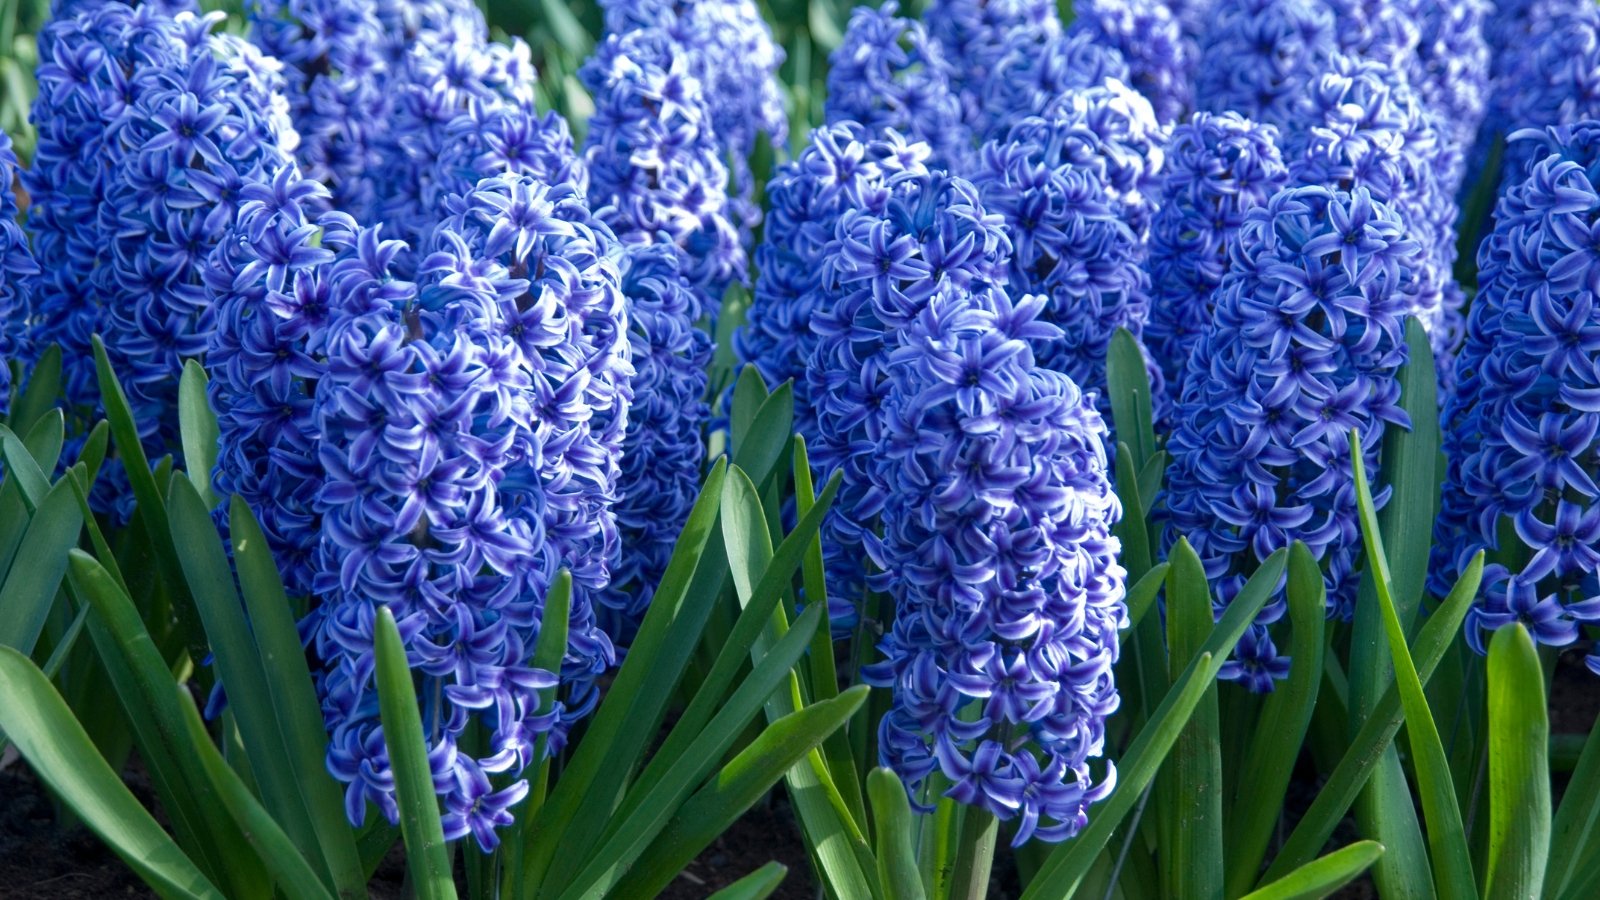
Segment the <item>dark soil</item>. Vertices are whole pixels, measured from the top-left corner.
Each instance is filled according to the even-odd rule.
[[[81,827],[61,827],[52,801],[25,766],[17,762],[0,772],[0,896],[21,900],[88,900],[92,898],[141,898],[155,896],[96,836]],[[148,803],[148,788],[136,774],[128,780],[136,796]]]

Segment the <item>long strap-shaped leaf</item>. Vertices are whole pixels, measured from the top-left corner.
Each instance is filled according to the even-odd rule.
[[[1165,895],[1207,900],[1220,900],[1223,892],[1223,855],[1221,745],[1217,690],[1214,684],[1205,691],[1157,777],[1155,793],[1162,828],[1161,881]],[[1174,682],[1191,660],[1198,655],[1214,626],[1212,603],[1203,564],[1186,539],[1180,538],[1170,553],[1167,586],[1168,677]]]
[[[778,888],[788,872],[787,867],[777,862],[773,861],[710,896],[707,900],[764,900]]]
[[[0,727],[32,769],[139,877],[166,898],[223,898],[222,894],[183,853],[95,749],[89,737],[55,689],[29,659],[13,649],[0,647],[0,694],[7,698],[0,706]]]
[[[177,683],[126,593],[99,562],[79,550],[70,551],[69,579],[77,595],[94,608],[87,628],[129,722],[138,748],[179,841],[211,877],[232,895],[269,896],[270,884],[261,884],[259,863],[228,816],[221,809],[214,786],[205,778],[176,701]]]
[[[1088,825],[1073,839],[1054,850],[1024,892],[1022,900],[1058,900],[1072,895],[1118,826],[1144,793],[1205,691],[1211,687],[1224,661],[1274,590],[1284,573],[1287,551],[1279,550],[1265,560],[1224,612],[1200,652],[1187,667],[1118,762],[1118,784],[1109,797],[1091,812]]]
[[[1573,892],[1584,872],[1581,864],[1584,858],[1600,849],[1600,802],[1595,801],[1600,795],[1600,728],[1592,728],[1586,739],[1552,824],[1551,863],[1546,882],[1548,895],[1557,898],[1579,898],[1587,896],[1594,891]],[[1600,879],[1600,866],[1593,867],[1594,879]]]
[[[1493,898],[1542,897],[1551,835],[1551,790],[1547,757],[1549,731],[1542,667],[1532,639],[1521,623],[1515,622],[1499,629],[1491,640],[1488,658],[1488,702],[1490,826],[1485,895]]]
[[[1403,720],[1398,688],[1391,682],[1306,813],[1302,817],[1259,883],[1265,884],[1312,860],[1329,839],[1392,741]],[[1441,606],[1427,619],[1410,649],[1420,680],[1425,685],[1455,637],[1480,586],[1483,573],[1483,553],[1476,555]]]
[[[689,598],[689,587],[716,522],[728,462],[720,458],[711,470],[675,546],[674,552],[629,652],[550,797],[524,831],[521,883],[508,886],[526,900],[536,895],[565,841],[576,836],[573,822],[579,815],[596,819],[582,830],[597,838],[642,750],[644,742],[624,739],[622,735],[645,720],[655,722],[656,695],[671,695],[692,649],[670,639],[673,627],[688,602],[709,606],[712,597]],[[568,860],[574,873],[579,860]]]
[[[412,889],[418,900],[453,900],[457,897],[452,876],[450,855],[444,836],[416,694],[404,647],[392,612],[386,607],[379,610],[375,627],[376,677],[384,739],[392,769]]]
[[[886,900],[925,900],[925,892],[912,839],[916,828],[905,785],[893,770],[881,767],[872,770],[866,779],[874,817],[875,853],[881,890]]]
[[[285,749],[285,774],[302,800],[335,892],[343,896],[365,896],[365,879],[357,847],[344,813],[341,790],[324,765],[327,737],[315,689],[281,578],[265,537],[248,504],[236,496],[231,499],[229,524],[238,579],[250,623],[249,628],[269,694],[273,715]]]
[[[737,739],[745,726],[759,713],[766,699],[785,681],[807,647],[825,611],[823,607],[812,607],[757,665],[715,717],[686,750],[659,773],[650,785],[640,785],[639,797],[625,804],[626,814],[617,818],[617,827],[562,896],[566,900],[599,900],[622,878],[625,871],[662,831],[680,804],[708,774]]]
[[[710,783],[688,800],[662,832],[660,838],[643,854],[611,895],[617,897],[653,897],[719,834],[727,828],[832,731],[842,725],[866,697],[867,687],[858,685],[841,693],[838,697],[806,707],[769,725],[754,742],[727,764]]]
[[[12,567],[0,589],[0,645],[12,647],[30,654],[50,614],[67,568],[69,550],[76,546],[83,524],[69,476],[61,480],[46,494],[28,524],[16,557],[23,562]]]
[[[1384,852],[1382,845],[1372,841],[1359,841],[1303,866],[1288,875],[1245,896],[1240,900],[1320,900],[1356,878],[1373,864]]]
[[[1400,404],[1411,420],[1409,428],[1389,427],[1383,432],[1381,475],[1394,492],[1379,517],[1382,532],[1394,541],[1385,558],[1391,570],[1390,593],[1403,628],[1409,629],[1422,600],[1439,492],[1436,469],[1440,446],[1435,369],[1427,336],[1416,319],[1406,319],[1407,362],[1396,375],[1401,388]],[[1386,749],[1355,807],[1356,820],[1363,834],[1384,844],[1385,850],[1373,873],[1381,894],[1399,896],[1419,896],[1435,891],[1426,846],[1411,791],[1395,747]],[[1348,661],[1350,734],[1356,733],[1393,676],[1370,564],[1360,584]]]
[[[1247,776],[1240,781],[1228,819],[1226,896],[1235,897],[1247,892],[1259,871],[1283,805],[1293,767],[1311,722],[1324,670],[1325,583],[1318,562],[1304,544],[1297,541],[1291,546],[1288,567],[1287,603],[1292,633],[1290,677],[1268,696],[1241,769]]]
[[[1406,644],[1404,631],[1391,591],[1391,576],[1356,432],[1349,434],[1358,506],[1369,570],[1379,604],[1414,756],[1435,882],[1443,897],[1475,898],[1477,893],[1467,844],[1448,759],[1428,705],[1424,688]],[[1545,736],[1541,736],[1540,748],[1542,753]]]
[[[257,847],[258,855],[276,880],[277,888],[290,900],[331,900],[332,895],[292,841],[228,765],[213,743],[189,692],[178,687],[178,703],[183,712],[190,736],[206,774],[216,788],[223,805],[249,841]]]

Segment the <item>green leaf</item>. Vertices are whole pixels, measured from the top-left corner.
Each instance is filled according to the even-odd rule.
[[[612,894],[618,897],[647,897],[654,896],[717,836],[722,833],[831,732],[841,726],[866,698],[867,687],[855,686],[837,696],[778,719],[722,769],[712,781],[694,795],[675,814],[656,842],[641,856]]]
[[[731,446],[736,449],[744,444],[746,437],[769,393],[759,373],[754,366],[745,366],[740,372],[734,387],[730,412],[730,434]]]
[[[558,853],[578,843],[578,834],[587,834],[589,842],[598,837],[628,775],[644,751],[646,740],[635,735],[642,722],[653,722],[677,685],[692,649],[672,631],[675,621],[704,614],[686,606],[689,588],[715,526],[727,469],[725,457],[714,464],[674,548],[674,553],[629,652],[552,793],[525,831],[521,850],[523,870],[522,882],[508,887],[527,899],[542,885]],[[715,597],[696,595],[692,601],[708,610]],[[567,859],[564,865],[575,867],[583,859]],[[581,815],[587,822],[575,828],[574,819]]]
[[[1394,492],[1379,518],[1380,533],[1391,537],[1392,551],[1384,555],[1392,573],[1391,594],[1403,629],[1408,631],[1419,607],[1425,583],[1439,491],[1435,470],[1439,456],[1439,431],[1435,368],[1426,334],[1413,318],[1406,321],[1407,361],[1397,375],[1401,388],[1400,404],[1411,420],[1411,428],[1385,428],[1381,449],[1381,476]],[[1434,888],[1424,838],[1409,785],[1396,748],[1387,749],[1355,807],[1356,819],[1363,834],[1383,843],[1386,849],[1373,874],[1381,893],[1400,895],[1431,892]],[[1363,723],[1381,693],[1394,680],[1383,620],[1369,565],[1360,585],[1349,652],[1349,731],[1353,734]]]
[[[207,509],[215,508],[219,501],[211,486],[211,474],[216,462],[220,435],[217,420],[207,398],[207,376],[198,361],[191,359],[186,362],[180,379],[179,392],[179,409],[181,440],[187,472]]]
[[[846,804],[856,821],[867,822],[866,807],[848,734],[848,725],[826,738],[822,751],[824,759],[838,786]],[[811,697],[814,701],[829,699],[838,695],[839,685],[831,623],[817,629],[808,658]],[[805,438],[795,435],[792,453],[793,475],[797,513],[803,520],[817,504]],[[809,540],[802,568],[805,596],[808,603],[827,606],[828,599],[820,533]],[[832,494],[827,494],[827,501],[831,502]]]
[[[31,368],[26,387],[13,405],[7,424],[18,433],[27,433],[46,412],[55,407],[61,395],[62,351],[58,345],[50,344]]]
[[[68,551],[76,546],[82,527],[82,520],[69,478],[64,478],[46,494],[27,526],[17,554],[22,563],[11,567],[0,593],[0,645],[16,648],[26,654],[31,654],[57,597],[68,562]]]
[[[104,420],[99,420],[91,430],[79,452],[78,459],[85,467],[85,483],[90,486],[95,483],[108,451],[110,436],[109,424]]]
[[[1292,634],[1290,677],[1269,694],[1249,745],[1241,771],[1248,774],[1236,787],[1237,793],[1228,815],[1226,896],[1236,897],[1246,892],[1256,878],[1279,820],[1294,764],[1303,745],[1316,703],[1324,669],[1325,585],[1318,561],[1303,543],[1296,541],[1289,550],[1287,602]]]
[[[1280,550],[1269,556],[1232,601],[1202,647],[1143,727],[1118,763],[1117,786],[1095,811],[1088,824],[1074,839],[1054,849],[1025,891],[1021,900],[1054,900],[1072,895],[1126,815],[1137,804],[1206,691],[1211,688],[1223,663],[1273,592],[1284,572],[1286,551]]]
[[[1155,601],[1165,583],[1170,564],[1163,562],[1153,567],[1133,585],[1127,589],[1126,600],[1128,611],[1128,623],[1122,630],[1123,634],[1138,628],[1146,613],[1155,605]]]
[[[302,792],[302,784],[316,787],[320,781],[301,781],[293,761],[305,762],[289,744],[291,729],[301,739],[303,723],[280,721],[255,637],[252,632],[224,550],[209,511],[191,480],[179,477],[170,481],[167,505],[172,539],[214,657],[214,664],[234,714],[251,770],[267,807],[307,857],[320,861],[320,843]]]
[[[758,714],[767,698],[783,684],[807,647],[820,622],[824,609],[813,605],[760,662],[683,754],[676,757],[624,804],[625,814],[618,816],[607,839],[563,894],[562,898],[596,900],[607,895],[651,841],[657,837],[684,800],[724,756],[751,720]]]
[[[264,680],[269,690],[273,717],[285,749],[286,775],[303,801],[320,853],[320,864],[327,870],[334,890],[342,896],[364,896],[366,879],[343,807],[341,788],[328,772],[324,760],[328,740],[316,692],[284,587],[266,538],[247,503],[237,496],[230,499],[229,523],[238,578]]]
[[[878,865],[878,876],[883,896],[888,900],[925,900],[925,894],[912,839],[916,826],[906,789],[896,773],[886,767],[872,769],[867,778],[867,787],[874,816],[875,854]]]
[[[791,440],[793,420],[793,387],[791,382],[786,381],[766,397],[740,440],[734,443],[734,465],[745,471],[757,485],[765,485],[775,472]],[[753,367],[747,367],[746,371],[753,371]]]
[[[445,842],[412,675],[393,613],[385,606],[378,611],[375,633],[376,678],[384,740],[391,761],[412,892],[420,900],[451,900],[456,897],[448,848]]]
[[[1156,781],[1155,795],[1161,826],[1161,872],[1163,889],[1168,896],[1221,899],[1223,890],[1221,739],[1217,695],[1214,684],[1203,694],[1169,754]],[[1170,552],[1166,586],[1167,608],[1168,678],[1174,682],[1200,652],[1214,626],[1213,609],[1203,564],[1186,539],[1180,537]]]
[[[1267,883],[1312,860],[1326,843],[1390,745],[1403,719],[1397,685],[1390,683],[1317,796],[1275,858],[1260,883]],[[1483,553],[1476,555],[1441,606],[1428,617],[1410,648],[1420,679],[1425,685],[1455,637],[1481,583],[1483,573]]]
[[[1150,456],[1138,473],[1138,480],[1141,502],[1139,512],[1148,521],[1162,487],[1165,473],[1171,461],[1170,455],[1165,451],[1157,451]]]
[[[164,503],[164,495],[139,439],[137,425],[126,396],[112,368],[99,335],[92,338],[100,393],[115,447],[123,462],[138,506],[138,514],[146,524],[146,533],[154,551],[157,569],[171,596],[179,625],[192,659],[199,660],[205,657],[205,638],[188,590],[172,539]]]
[[[1356,878],[1370,867],[1384,852],[1382,845],[1372,841],[1358,841],[1303,866],[1283,878],[1245,896],[1240,900],[1320,900]]]
[[[42,462],[29,446],[5,426],[0,426],[0,447],[2,445],[8,479],[16,480],[27,515],[31,516],[50,488],[50,482]]]
[[[764,900],[773,893],[782,882],[788,872],[787,867],[777,862],[773,861],[710,896],[709,900]]]
[[[332,896],[295,845],[227,764],[215,746],[188,691],[177,687],[178,705],[185,715],[185,722],[205,773],[215,788],[224,807],[239,827],[241,832],[256,848],[257,854],[275,879],[277,888],[291,900],[318,900]]]
[[[864,864],[863,857],[871,853],[865,845],[864,824],[856,822],[842,802],[833,802],[838,790],[825,767],[799,763],[788,773],[787,784],[802,828],[809,839],[815,861],[832,889],[844,896],[870,896],[875,863]],[[755,604],[757,587],[764,586],[776,565],[762,506],[754,484],[741,470],[732,469],[724,487],[722,514],[724,544],[738,599],[746,611]],[[766,627],[754,636],[752,660],[766,653],[784,626],[783,610],[775,608],[763,618]],[[769,723],[794,712],[800,705],[797,681],[792,692],[776,692],[766,706]],[[780,586],[787,587],[790,576],[785,576]]]
[[[1375,587],[1415,761],[1419,791],[1425,815],[1435,883],[1445,897],[1477,897],[1469,853],[1448,760],[1429,707],[1424,689],[1406,644],[1405,633],[1390,590],[1391,576],[1361,452],[1359,435],[1352,430],[1350,440],[1358,509],[1367,555],[1368,573]],[[1540,735],[1541,764],[1547,735]]]
[[[222,894],[183,853],[95,749],[89,737],[50,682],[24,655],[10,648],[0,647],[0,694],[7,698],[0,706],[0,727],[38,777],[147,884],[167,898],[223,898]]]
[[[1541,897],[1551,837],[1551,789],[1547,759],[1549,729],[1542,668],[1533,640],[1520,622],[1501,627],[1491,640],[1487,662],[1490,826],[1485,892],[1488,897]]]
[[[179,843],[213,880],[223,885],[229,895],[262,896],[270,893],[270,885],[255,883],[260,864],[222,808],[192,746],[176,698],[177,683],[128,596],[101,563],[77,549],[69,551],[69,583],[74,593],[94,608],[88,627],[99,657],[132,728],[134,742],[148,770],[154,790],[175,831]]]
[[[1111,340],[1107,360],[1107,382],[1117,440],[1127,443],[1132,452],[1134,472],[1138,472],[1156,452],[1156,440],[1153,427],[1152,394],[1143,351],[1138,340],[1126,328],[1118,328]]]

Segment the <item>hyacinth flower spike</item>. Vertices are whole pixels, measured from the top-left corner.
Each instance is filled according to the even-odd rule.
[[[28,312],[28,293],[25,286],[40,272],[26,237],[16,222],[18,210],[12,187],[15,181],[18,165],[10,137],[0,130],[0,415],[8,414],[12,387],[10,361],[26,355],[24,325]]]
[[[1204,564],[1220,614],[1264,558],[1295,540],[1303,541],[1322,563],[1330,616],[1349,620],[1355,605],[1361,546],[1347,434],[1352,426],[1361,430],[1366,470],[1378,472],[1378,449],[1386,427],[1410,428],[1396,376],[1407,357],[1404,335],[1408,285],[1422,254],[1397,212],[1362,189],[1349,193],[1320,187],[1286,188],[1247,214],[1231,252],[1230,268],[1216,294],[1215,319],[1189,357],[1167,451],[1173,456],[1161,502],[1165,514],[1164,547],[1186,537]],[[1236,652],[1229,674],[1260,691],[1285,672],[1266,627],[1284,614],[1282,591],[1269,602]],[[1391,492],[1385,485],[1374,499],[1381,508]]]
[[[1578,641],[1584,627],[1600,621],[1600,489],[1596,484],[1600,399],[1595,363],[1600,350],[1600,260],[1594,249],[1600,229],[1600,122],[1515,132],[1512,145],[1535,162],[1524,179],[1505,188],[1496,211],[1494,230],[1479,250],[1480,290],[1468,318],[1466,342],[1455,363],[1456,391],[1445,406],[1443,447],[1447,462],[1444,501],[1435,534],[1430,587],[1439,591],[1480,549],[1490,552],[1484,590],[1468,617],[1468,642],[1481,654],[1493,629],[1520,620],[1539,643],[1559,647]],[[1585,662],[1600,674],[1600,654],[1591,652]]]
[[[527,786],[519,777],[544,737],[548,752],[559,752],[572,723],[597,703],[596,679],[615,661],[612,641],[598,625],[592,599],[606,587],[618,537],[612,507],[633,376],[620,274],[612,261],[615,238],[590,224],[589,211],[570,184],[546,185],[528,176],[500,175],[455,200],[415,283],[397,282],[386,270],[402,249],[367,230],[357,239],[362,252],[336,263],[331,278],[366,301],[346,303],[329,327],[327,372],[316,386],[314,415],[321,437],[317,458],[328,473],[315,498],[324,523],[313,584],[323,601],[313,640],[323,662],[324,710],[332,735],[328,766],[345,783],[351,819],[358,822],[368,801],[394,820],[394,803],[371,677],[375,608],[380,603],[395,612],[410,665],[419,673],[434,782],[444,799],[448,839],[473,834],[487,852]],[[570,569],[574,581],[567,654],[558,674],[527,665],[542,622],[544,598],[559,568]],[[486,726],[487,751],[475,757],[461,748],[461,736],[474,719]],[[565,689],[555,708],[541,714],[538,691],[559,684]],[[511,786],[491,793],[487,775],[506,775]]]
[[[1116,785],[1111,764],[1096,781],[1090,762],[1103,751],[1105,718],[1119,706],[1111,668],[1118,656],[1118,629],[1126,623],[1122,570],[1111,528],[1122,512],[1109,484],[1102,418],[1067,376],[1035,365],[1027,335],[1047,339],[1052,328],[1031,325],[1040,303],[1012,305],[1000,291],[975,294],[947,285],[897,334],[871,478],[883,496],[882,533],[867,535],[867,549],[879,571],[872,583],[895,603],[895,623],[880,645],[885,658],[864,676],[892,690],[892,707],[879,725],[880,759],[900,775],[918,804],[935,800],[922,787],[935,770],[949,781],[944,795],[1018,825],[1013,843],[1067,840],[1086,824],[1089,809]]]

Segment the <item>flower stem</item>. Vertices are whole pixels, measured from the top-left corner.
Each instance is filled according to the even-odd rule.
[[[983,900],[987,895],[998,830],[998,822],[994,815],[978,807],[969,807],[965,810],[950,888],[949,900]]]

